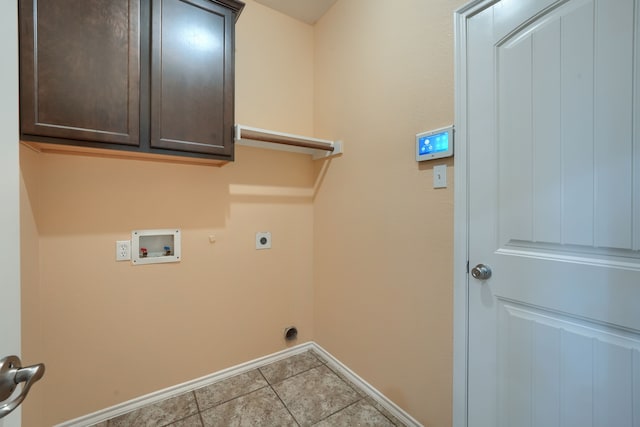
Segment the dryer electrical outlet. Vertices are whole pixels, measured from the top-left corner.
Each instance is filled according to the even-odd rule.
[[[271,249],[271,233],[269,232],[257,232],[256,235],[256,248],[257,250],[266,249]]]

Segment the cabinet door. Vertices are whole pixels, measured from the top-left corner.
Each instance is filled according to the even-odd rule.
[[[76,140],[76,144],[96,142],[132,145],[139,145],[139,88],[140,66],[139,62],[140,0],[20,0],[21,62],[21,134]]]
[[[233,89],[233,39],[235,14],[227,8],[207,0],[153,0],[152,6],[151,125],[151,147],[199,153],[215,154],[233,157]]]

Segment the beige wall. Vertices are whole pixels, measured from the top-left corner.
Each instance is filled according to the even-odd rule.
[[[313,199],[301,189],[312,189],[316,179],[309,156],[238,147],[235,162],[221,168],[80,156],[36,153],[21,147],[22,195],[23,359],[31,362],[46,361],[47,372],[24,407],[24,426],[48,426],[286,348],[283,338],[283,328],[294,323],[299,329],[298,343],[313,339],[312,274]],[[237,26],[237,121],[243,124],[306,134],[312,134],[313,54],[313,28],[249,1]],[[116,240],[129,239],[131,230],[181,227],[183,258],[180,263],[140,266],[114,261]],[[273,236],[273,250],[255,251],[256,231],[270,231]],[[213,233],[216,243],[208,242]]]
[[[449,167],[449,189],[432,190],[432,164],[454,165],[451,160],[419,164],[414,161],[414,133],[453,122],[452,13],[461,0],[405,0],[393,4],[380,0],[340,0],[315,27],[295,21],[249,0],[237,26],[236,81],[236,123],[345,141],[346,155],[314,164],[307,156],[238,147],[235,163],[219,168],[41,153],[21,147],[21,171],[23,360],[47,362],[47,374],[23,409],[24,426],[48,426],[285,348],[281,335],[285,326],[296,323],[301,333],[298,342],[315,340],[424,424],[442,426],[451,425],[452,305],[452,260],[453,168]],[[115,241],[128,238],[132,229],[181,227],[184,258],[181,263],[137,267],[114,261]],[[260,252],[254,249],[255,231],[273,232],[273,250]]]
[[[42,213],[39,207],[40,195],[39,175],[40,161],[40,155],[20,145],[19,155],[20,159],[20,252],[21,286],[21,314],[22,360],[25,365],[44,362],[43,340],[44,326],[42,314],[43,301],[40,296],[40,241],[36,219]],[[42,380],[30,390],[29,397],[23,404],[23,425],[44,426],[43,414],[45,390],[45,382]]]
[[[418,164],[415,160],[415,133],[451,124],[453,120],[453,61],[452,12],[463,0],[405,0],[391,3],[383,0],[340,0],[316,26],[315,127],[317,133],[345,140],[345,156],[333,161],[314,202],[315,340],[426,426],[451,426],[452,341],[453,164],[451,159]],[[432,168],[434,164],[448,164],[448,189],[432,189]]]

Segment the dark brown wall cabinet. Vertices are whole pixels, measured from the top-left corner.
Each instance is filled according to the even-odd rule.
[[[46,149],[65,147],[66,151],[118,150],[117,153],[148,156],[165,155],[204,160],[233,161],[234,87],[234,24],[244,4],[233,0],[20,0],[20,78],[21,138]]]

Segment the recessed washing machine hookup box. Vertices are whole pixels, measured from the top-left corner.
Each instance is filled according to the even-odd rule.
[[[179,262],[181,258],[181,240],[180,229],[157,229],[155,230],[136,230],[132,231],[132,250],[131,259],[133,265],[160,263]]]

